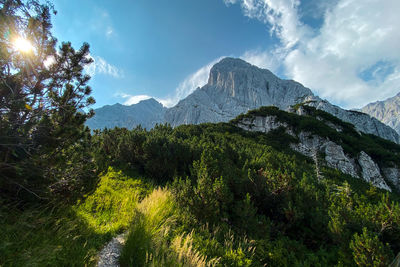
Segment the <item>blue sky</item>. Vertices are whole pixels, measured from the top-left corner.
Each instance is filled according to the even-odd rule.
[[[130,104],[151,96],[170,106],[206,82],[209,68],[223,56],[241,57],[251,63],[271,70],[282,78],[295,79],[311,89],[318,95],[344,107],[357,107],[372,101],[389,97],[400,91],[400,57],[397,51],[400,46],[400,18],[400,5],[398,0],[310,0],[306,1],[290,0],[139,0],[131,1],[91,0],[53,0],[58,13],[53,19],[53,33],[61,41],[71,41],[77,49],[84,41],[91,45],[91,55],[96,62],[86,70],[92,77],[91,84],[97,107],[118,102]]]

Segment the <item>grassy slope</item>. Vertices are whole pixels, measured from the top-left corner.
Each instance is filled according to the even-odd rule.
[[[94,265],[98,251],[112,236],[126,229],[130,224],[134,214],[135,207],[139,201],[150,192],[151,186],[138,179],[132,179],[110,168],[107,173],[101,177],[96,191],[80,203],[73,206],[46,207],[40,206],[28,207],[23,212],[10,205],[1,205],[0,214],[0,224],[3,228],[0,232],[0,266],[71,266]]]

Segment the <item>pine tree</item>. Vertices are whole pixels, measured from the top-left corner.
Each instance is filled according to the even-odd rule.
[[[87,135],[83,125],[90,112],[84,113],[80,111],[94,103],[94,99],[90,97],[91,89],[88,83],[90,77],[84,74],[84,66],[93,62],[89,55],[89,45],[84,43],[79,50],[75,50],[69,42],[62,43],[57,51],[56,47],[57,41],[51,32],[51,16],[56,13],[51,3],[47,2],[43,4],[36,0],[1,0],[0,5],[0,132],[1,139],[0,146],[0,190],[8,194],[22,190],[40,198],[44,185],[54,184],[60,179],[54,172],[65,159],[60,158],[65,150]]]

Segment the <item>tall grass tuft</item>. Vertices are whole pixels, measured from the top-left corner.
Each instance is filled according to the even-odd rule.
[[[167,190],[159,189],[156,189],[137,206],[137,210],[128,237],[121,255],[120,262],[122,266],[146,266],[157,263],[165,266],[169,265],[168,260],[168,245],[165,238],[169,236],[170,230],[175,222],[175,206],[172,200],[171,195]]]
[[[218,258],[214,258],[207,261],[207,256],[201,255],[193,246],[193,231],[188,234],[182,234],[175,237],[171,244],[171,248],[175,254],[176,260],[181,266],[195,266],[202,267],[215,266],[219,263],[220,259]]]
[[[210,259],[198,252],[193,245],[193,232],[188,234],[182,233],[179,234],[179,228],[176,222],[177,216],[177,209],[174,203],[171,193],[166,189],[157,188],[137,206],[137,212],[132,222],[129,234],[121,255],[120,262],[121,266],[188,266],[214,266],[219,263],[219,258]]]

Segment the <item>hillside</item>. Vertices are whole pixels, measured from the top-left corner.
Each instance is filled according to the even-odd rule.
[[[62,266],[83,263],[94,265],[97,260],[96,254],[111,237],[128,230],[128,235],[120,260],[121,266],[231,266],[335,266],[365,266],[372,263],[386,267],[400,251],[400,212],[398,188],[399,175],[393,182],[383,175],[367,179],[364,162],[376,167],[375,173],[387,168],[397,168],[400,146],[382,139],[357,132],[354,127],[325,112],[300,104],[289,113],[273,107],[264,107],[241,116],[229,123],[185,125],[174,128],[167,126],[157,126],[149,131],[139,128],[130,131],[118,128],[95,133],[88,144],[95,167],[101,173],[99,182],[92,191],[72,207],[58,207],[56,213],[49,209],[35,213],[35,207],[19,208],[9,215],[7,208],[0,210],[3,230],[1,235],[0,262],[4,265],[25,265],[33,262]],[[348,163],[353,163],[357,177],[343,167]],[[23,242],[28,236],[32,240],[47,240],[38,242]],[[44,219],[47,223],[45,232],[41,230]]]

